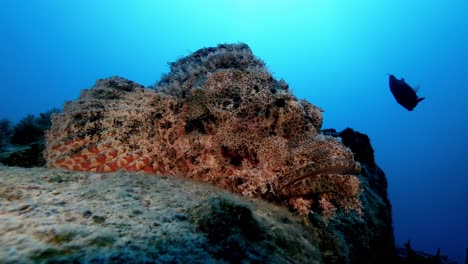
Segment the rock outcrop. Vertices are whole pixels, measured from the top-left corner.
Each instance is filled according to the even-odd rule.
[[[351,263],[400,263],[395,254],[395,244],[392,225],[391,206],[387,192],[387,181],[384,173],[375,162],[373,149],[369,137],[366,135],[349,128],[347,128],[340,132],[333,129],[322,130],[323,134],[329,135],[340,139],[354,153],[354,157],[361,165],[361,172],[358,176],[363,190],[360,196],[360,199],[363,205],[363,215],[359,219],[350,215],[345,215],[341,214],[332,221],[326,230],[331,230],[338,235],[343,236],[349,254],[346,258],[350,259]]]
[[[338,133],[333,130],[322,131],[321,109],[292,95],[285,81],[273,78],[262,61],[255,57],[246,44],[234,44],[202,49],[171,64],[171,71],[150,89],[119,76],[98,80],[92,89],[83,91],[77,100],[66,103],[62,112],[52,115],[52,125],[46,136],[45,159],[50,170],[40,169],[23,170],[0,167],[0,202],[2,206],[0,228],[7,231],[0,240],[1,248],[0,255],[11,261],[67,261],[84,260],[89,262],[124,261],[157,261],[162,263],[196,261],[298,263],[397,263],[391,219],[391,207],[387,197],[385,176],[373,159],[373,151],[367,136],[348,129]],[[225,191],[190,180],[207,183],[246,197],[257,197],[272,203],[228,194]],[[295,215],[285,209],[284,204],[303,215]],[[56,168],[83,172],[68,172]]]

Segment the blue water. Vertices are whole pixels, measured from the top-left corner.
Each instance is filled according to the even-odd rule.
[[[0,116],[17,121],[27,114],[43,112],[53,107],[61,107],[64,101],[77,99],[81,89],[91,87],[96,79],[117,74],[145,85],[153,85],[168,68],[167,63],[198,49],[222,43],[246,42],[256,55],[265,61],[276,77],[285,79],[297,97],[304,98],[324,109],[324,128],[334,127],[339,130],[349,126],[369,135],[375,150],[377,162],[387,174],[397,242],[401,244],[410,238],[414,248],[434,252],[440,247],[443,254],[462,262],[468,239],[468,193],[467,152],[468,91],[468,0],[407,0],[377,1],[373,0],[273,1],[238,0],[234,1],[173,0],[133,1],[100,0],[60,1],[0,0]],[[411,112],[398,105],[389,90],[387,73],[392,73],[414,86],[421,85],[418,94],[426,99]]]

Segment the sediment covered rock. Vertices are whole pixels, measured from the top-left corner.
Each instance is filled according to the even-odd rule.
[[[180,177],[149,176],[145,174],[125,172],[108,173],[76,172],[38,168],[29,169],[0,166],[0,263],[221,263],[324,263],[311,226],[301,224],[301,218],[293,215],[284,208],[269,204],[261,200],[247,200],[206,184],[194,182]]]

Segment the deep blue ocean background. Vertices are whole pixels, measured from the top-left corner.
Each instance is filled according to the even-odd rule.
[[[324,110],[324,128],[343,129],[348,126],[370,136],[375,151],[377,163],[386,173],[389,183],[389,195],[393,208],[394,226],[397,243],[402,244],[410,238],[413,247],[433,253],[440,247],[441,252],[462,263],[468,241],[468,154],[467,132],[468,128],[468,0],[395,0],[391,1],[359,0],[352,1],[338,0],[272,1],[239,0],[233,1],[174,0],[132,1],[102,0],[58,1],[0,0],[0,118],[5,117],[17,122],[27,114],[37,114],[63,105],[64,100],[75,100],[82,89],[91,87],[96,79],[118,75],[145,85],[153,85],[169,68],[167,64],[198,49],[224,43],[246,42],[256,55],[265,61],[276,78],[284,78],[297,97],[306,99]],[[411,112],[398,105],[389,90],[387,73],[392,73],[414,86],[420,85],[418,95],[427,98]]]

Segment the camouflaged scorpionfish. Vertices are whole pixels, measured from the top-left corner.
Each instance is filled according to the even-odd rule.
[[[146,88],[134,82],[118,77],[98,80],[94,87],[83,91],[76,101],[66,102],[62,113],[53,116],[51,129],[47,132],[45,157],[49,168],[62,168],[78,171],[108,172],[117,170],[140,171],[152,174],[180,175],[200,181],[207,182],[236,193],[264,198],[271,201],[287,203],[302,213],[319,210],[325,217],[333,215],[337,208],[360,212],[361,206],[359,199],[360,185],[357,176],[360,166],[354,161],[352,152],[335,138],[320,134],[322,115],[320,109],[304,100],[298,100],[290,92],[286,83],[273,78],[262,61],[256,58],[246,44],[234,44],[202,49],[171,64],[171,72],[152,88]]]

